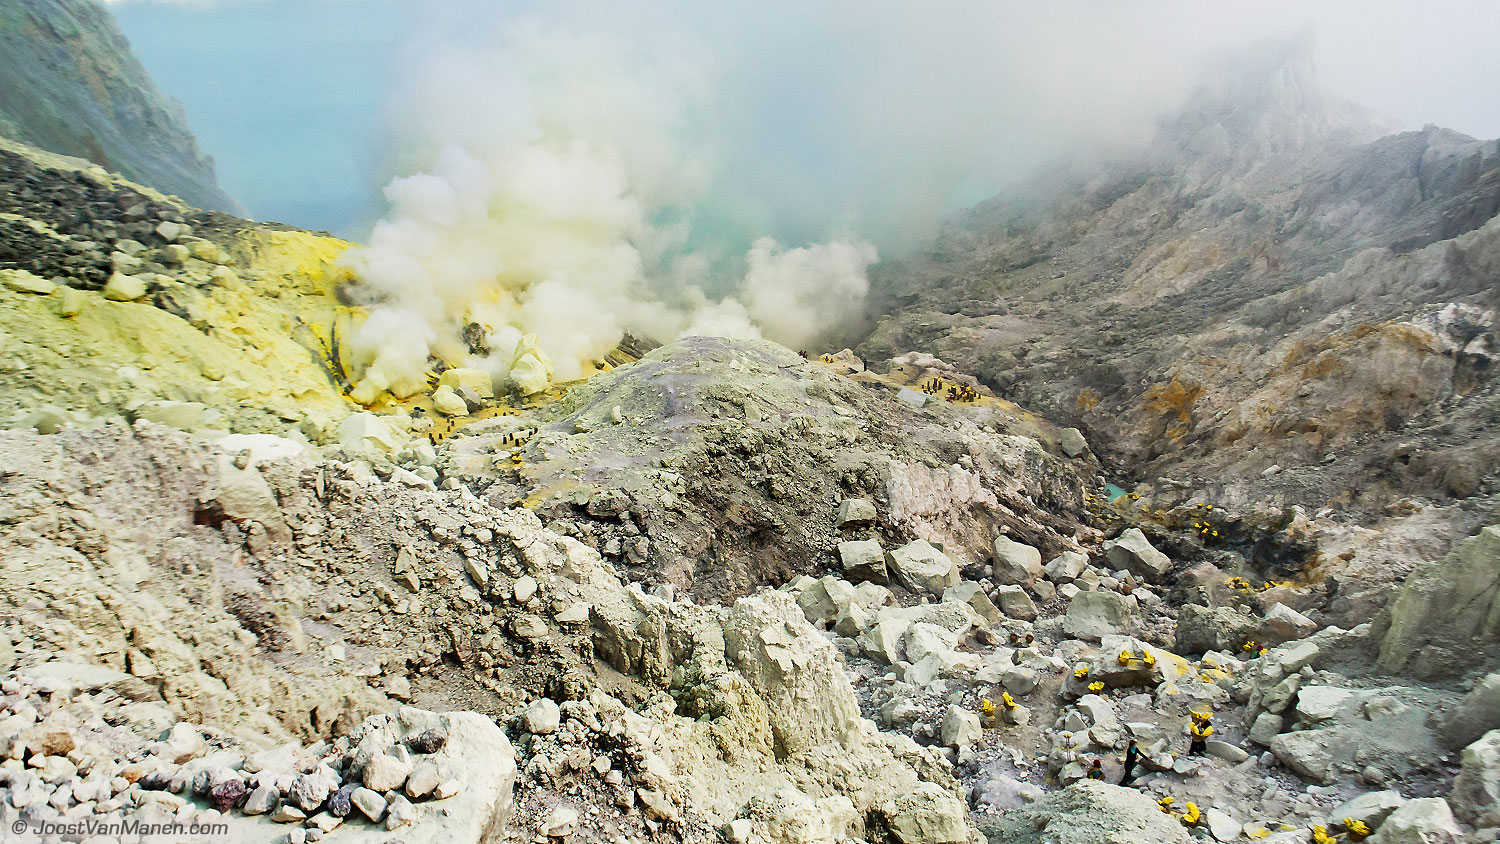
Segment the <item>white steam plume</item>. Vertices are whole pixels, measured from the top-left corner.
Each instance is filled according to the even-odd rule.
[[[576,35],[525,24],[470,52],[452,49],[422,66],[399,105],[401,125],[418,130],[404,144],[418,156],[417,174],[396,179],[385,189],[391,211],[374,229],[368,245],[351,251],[345,260],[373,295],[369,317],[350,342],[361,371],[354,396],[369,403],[384,390],[403,397],[423,389],[430,358],[489,370],[500,384],[520,356],[540,348],[561,380],[579,377],[629,330],[666,340],[691,333],[766,338],[801,347],[860,311],[868,285],[864,272],[876,259],[875,247],[851,238],[786,250],[771,238],[759,238],[742,258],[689,247],[694,209],[711,185],[707,151],[692,149],[690,123],[695,107],[710,95],[701,66],[683,44],[631,45],[605,35]]]

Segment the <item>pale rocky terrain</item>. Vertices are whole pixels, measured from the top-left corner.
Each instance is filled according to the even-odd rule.
[[[696,337],[623,351],[591,377],[530,396],[475,371],[434,366],[431,394],[356,404],[340,339],[361,315],[359,281],[340,268],[343,241],[200,211],[98,168],[6,141],[0,152],[0,583],[0,820],[17,841],[728,842],[735,844],[1127,844],[1192,840],[1425,844],[1500,840],[1500,542],[1488,455],[1486,300],[1496,285],[1486,144],[1423,132],[1438,172],[1397,208],[1377,186],[1399,168],[1381,156],[1415,142],[1315,93],[1296,52],[1254,72],[1245,111],[1190,110],[1168,130],[1196,138],[1120,191],[1095,184],[1009,225],[999,199],[953,229],[930,259],[881,269],[910,285],[859,349],[807,357],[768,343]],[[1276,270],[1255,267],[1256,225],[1225,191],[1283,215]],[[1290,428],[1255,409],[1274,398],[1327,423]],[[1233,302],[1163,317],[1216,279]],[[1205,754],[1188,753],[1190,712],[1212,713]],[[1134,783],[1118,786],[1129,741],[1142,751]],[[1362,470],[1399,439],[1410,461]],[[1108,288],[1113,329],[1083,311]],[[1055,272],[1097,274],[1088,285],[1046,284]],[[1079,263],[1120,260],[1110,275]]]

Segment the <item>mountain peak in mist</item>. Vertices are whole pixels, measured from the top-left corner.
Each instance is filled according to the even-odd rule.
[[[1242,164],[1305,152],[1311,148],[1348,148],[1400,130],[1400,124],[1329,92],[1319,84],[1315,59],[1315,34],[1306,28],[1293,37],[1262,42],[1226,60],[1189,99],[1184,108],[1163,123],[1163,140],[1190,156],[1233,160]]]

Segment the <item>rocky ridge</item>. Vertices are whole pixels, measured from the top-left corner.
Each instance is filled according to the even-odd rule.
[[[95,0],[32,0],[0,8],[0,135],[57,153],[79,157],[204,208],[243,213],[243,208],[218,185],[213,160],[198,148],[180,104],[164,98],[130,49],[128,42],[105,6]]]

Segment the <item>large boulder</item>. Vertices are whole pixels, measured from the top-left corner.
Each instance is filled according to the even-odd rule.
[[[1300,613],[1281,603],[1276,603],[1268,610],[1253,634],[1257,641],[1268,646],[1272,646],[1307,637],[1317,630],[1317,624]]]
[[[1393,674],[1410,673],[1424,680],[1455,676],[1500,658],[1500,526],[1489,526],[1465,542],[1441,560],[1420,568],[1409,577],[1391,602],[1389,623],[1381,639],[1378,668]]]
[[[1171,561],[1166,555],[1153,547],[1139,528],[1130,528],[1115,539],[1104,543],[1102,547],[1110,564],[1117,569],[1125,569],[1151,582],[1159,581],[1171,567]]]
[[[874,524],[878,517],[877,511],[873,503],[867,499],[859,498],[843,499],[838,506],[835,517],[836,527],[843,528],[866,526]]]
[[[980,584],[969,581],[965,581],[945,590],[942,597],[943,602],[959,602],[967,604],[982,619],[990,625],[1000,624],[1009,613],[1003,614],[985,594]]]
[[[1457,844],[1464,839],[1447,802],[1441,798],[1423,798],[1408,801],[1390,815],[1368,841],[1372,844]]]
[[[767,714],[775,745],[790,754],[827,744],[845,746],[858,733],[861,720],[853,691],[843,673],[835,648],[806,622],[801,610],[789,594],[771,591],[738,599],[732,608],[723,629],[726,658],[767,701]]]
[[[1050,794],[1032,805],[1003,812],[997,816],[981,820],[980,828],[990,842],[1009,844],[1142,844],[1187,844],[1193,840],[1179,821],[1161,812],[1154,800],[1137,790],[1096,781],[1083,780]]]
[[[1360,795],[1338,806],[1330,816],[1335,819],[1341,821],[1346,818],[1359,821],[1367,825],[1372,830],[1378,828],[1388,816],[1407,801],[1399,793],[1393,790],[1384,790]]]
[[[1129,634],[1133,625],[1133,614],[1124,597],[1113,592],[1097,591],[1079,592],[1070,602],[1063,623],[1063,631],[1068,637],[1098,641],[1104,636],[1115,634]]]
[[[1335,730],[1304,730],[1277,735],[1271,742],[1270,751],[1285,766],[1302,777],[1321,784],[1327,784],[1332,776],[1336,745],[1340,743],[1340,737]]]
[[[1044,572],[1040,551],[1032,546],[1018,542],[1002,535],[995,538],[992,548],[993,576],[995,581],[1002,584],[1029,586],[1041,578]]]
[[[922,782],[909,792],[886,802],[877,808],[877,814],[889,832],[889,838],[898,844],[963,844],[970,840],[967,806],[942,788],[930,782]]]
[[[1056,583],[1064,583],[1071,582],[1079,576],[1088,565],[1088,556],[1078,551],[1065,551],[1044,566],[1044,570],[1048,579]]]
[[[837,547],[841,568],[846,579],[852,583],[869,582],[879,584],[887,584],[888,574],[885,553],[877,539],[840,542]]]
[[[1197,604],[1186,604],[1180,608],[1177,620],[1174,649],[1181,654],[1199,654],[1214,650],[1237,653],[1240,646],[1249,639],[1257,624],[1256,620],[1246,613],[1231,607],[1207,607]]]
[[[891,576],[901,585],[913,593],[941,596],[945,589],[958,583],[961,578],[957,565],[941,551],[924,540],[919,539],[886,553],[887,568]]]
[[[1466,747],[1491,730],[1500,729],[1500,672],[1488,674],[1477,683],[1455,708],[1442,730],[1443,744],[1453,749]]]
[[[1478,828],[1500,827],[1500,730],[1494,730],[1465,748],[1461,755],[1461,769],[1455,779],[1449,801],[1455,814],[1464,821]]]
[[[1013,585],[1002,585],[996,588],[995,598],[1000,610],[1006,617],[1025,621],[1034,621],[1038,616],[1038,611],[1032,599],[1022,587]]]

